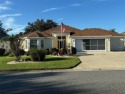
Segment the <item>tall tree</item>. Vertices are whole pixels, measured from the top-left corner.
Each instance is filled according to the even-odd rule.
[[[13,30],[11,28],[5,29],[4,30],[3,25],[1,21],[0,22],[0,38],[4,37],[8,35],[7,32]]]
[[[37,30],[44,31],[52,28],[57,26],[57,23],[52,20],[49,19],[45,21],[42,19],[38,19],[34,22],[28,22],[28,25],[26,26],[24,34],[26,34],[30,32],[33,32]]]

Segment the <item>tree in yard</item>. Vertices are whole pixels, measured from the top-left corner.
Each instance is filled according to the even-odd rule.
[[[21,56],[20,51],[20,41],[18,37],[18,36],[13,35],[9,35],[6,33],[10,31],[13,29],[5,29],[2,27],[2,23],[0,20],[0,42],[1,40],[0,45],[2,45],[2,42],[4,45],[3,41],[4,42],[8,41],[9,43],[10,48],[12,53],[16,56],[16,61],[19,61]]]
[[[13,30],[9,28],[10,29],[4,29],[2,25],[3,25],[1,21],[0,22],[0,40],[3,36],[4,37],[8,35],[7,32]]]
[[[20,61],[21,54],[20,51],[20,40],[17,36],[13,35],[10,35],[3,38],[4,41],[9,41],[10,48],[12,53],[13,53],[16,58],[15,62],[16,61]]]
[[[35,30],[44,31],[50,29],[57,26],[57,25],[58,24],[53,21],[49,19],[45,21],[42,19],[37,19],[36,21],[31,23],[29,22],[28,21],[28,26],[26,26],[24,34],[28,34],[26,33],[37,31]]]
[[[4,46],[4,42],[2,40],[3,37],[8,36],[7,32],[11,31],[12,29],[11,28],[5,29],[4,30],[3,25],[1,21],[0,22],[0,44],[3,48]]]

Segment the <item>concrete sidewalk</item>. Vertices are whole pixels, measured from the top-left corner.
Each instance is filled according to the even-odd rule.
[[[125,52],[89,52],[85,53],[78,53],[79,57],[80,61],[81,59],[81,64],[74,68],[74,70],[125,70]]]

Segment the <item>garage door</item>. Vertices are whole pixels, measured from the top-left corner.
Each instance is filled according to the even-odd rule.
[[[105,50],[105,39],[83,39],[83,48],[86,50]]]

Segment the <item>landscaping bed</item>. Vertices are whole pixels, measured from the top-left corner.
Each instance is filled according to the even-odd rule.
[[[76,66],[80,63],[80,61],[77,57],[73,56],[74,57],[67,57],[69,58],[65,57],[58,57],[46,56],[45,61],[42,61],[38,63],[39,62],[34,63],[36,62],[30,61],[33,63],[20,63],[20,62],[17,64],[7,64],[7,62],[14,61],[15,59],[15,57],[1,56],[0,59],[0,71],[12,71],[16,70],[20,71],[27,70],[43,70],[58,69],[67,69],[72,68]],[[29,58],[29,56],[22,56],[22,58]]]

